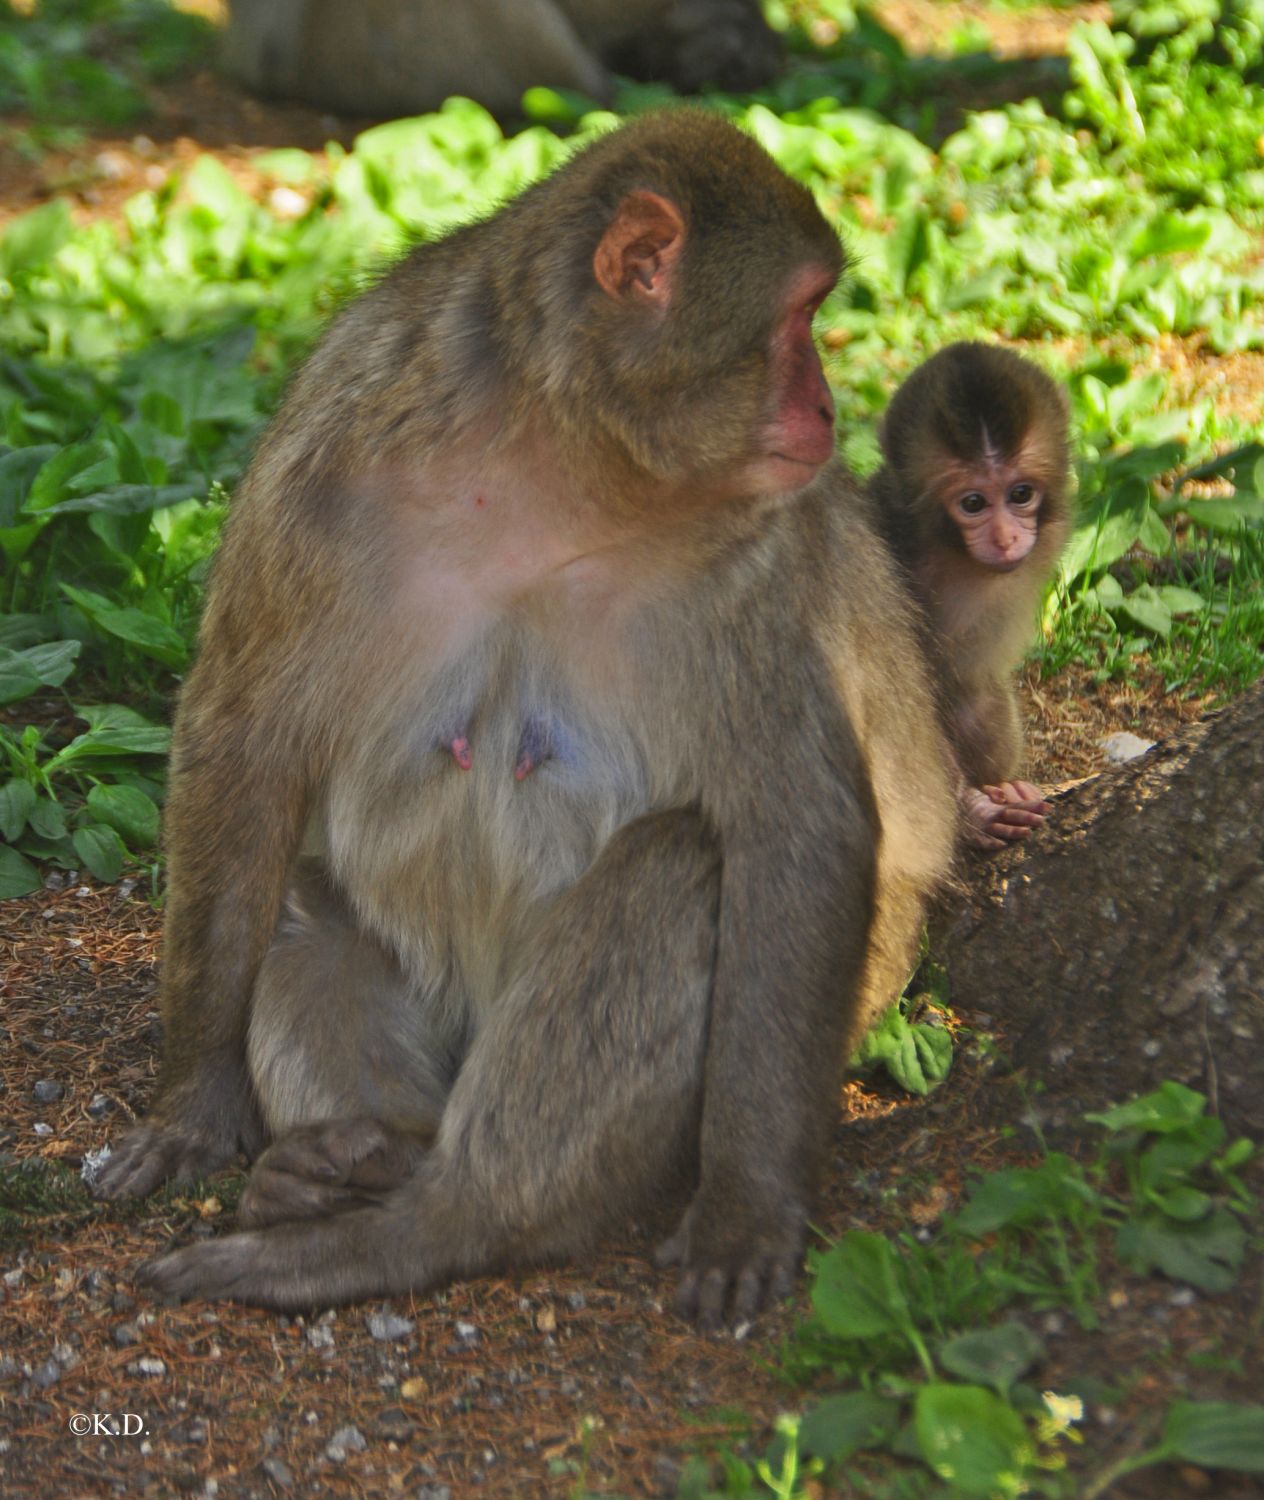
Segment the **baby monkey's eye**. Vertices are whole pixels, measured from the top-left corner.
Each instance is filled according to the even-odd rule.
[[[1009,500],[1012,505],[1023,506],[1030,504],[1035,497],[1036,492],[1034,486],[1025,482],[1014,485],[1009,492]]]
[[[978,515],[987,509],[987,498],[981,493],[976,491],[967,493],[960,498],[959,503],[961,510],[968,515]]]

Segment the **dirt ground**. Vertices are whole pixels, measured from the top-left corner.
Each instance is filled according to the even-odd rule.
[[[130,1287],[131,1269],[172,1239],[213,1233],[239,1190],[240,1174],[222,1173],[196,1197],[175,1193],[129,1209],[52,1201],[34,1228],[0,1243],[0,1492],[31,1497],[343,1495],[673,1495],[682,1456],[701,1447],[763,1448],[773,1416],[811,1399],[778,1383],[776,1354],[804,1300],[761,1321],[746,1338],[699,1336],[670,1315],[671,1279],[649,1267],[642,1243],[615,1248],[578,1267],[461,1282],[442,1293],[301,1318],[233,1307],[156,1306]],[[3,1002],[0,1161],[78,1162],[142,1110],[153,1086],[160,917],[133,891],[70,883],[0,907],[0,998]],[[1147,1444],[1161,1408],[1176,1394],[1249,1401],[1262,1387],[1260,1259],[1232,1292],[1212,1297],[1120,1272],[1104,1249],[1102,1330],[1086,1336],[1064,1312],[1028,1315],[1050,1349],[1039,1383],[1055,1391],[1097,1381],[1084,1424],[1088,1452],[1072,1459],[1086,1471]],[[817,1222],[827,1237],[856,1226],[890,1233],[931,1226],[958,1204],[969,1173],[1030,1159],[1035,1141],[1017,1123],[1037,1082],[961,1046],[948,1082],[926,1102],[873,1082],[851,1081],[842,1089],[834,1159]],[[1034,724],[1033,743],[1060,736],[1058,769],[1081,774],[1098,760],[1095,733],[1106,724],[1157,736],[1173,723],[1171,708],[1128,696],[1096,702],[1040,686],[1049,717]],[[1243,1500],[1264,1486],[1185,1466],[1138,1476],[1110,1491],[1119,1496],[1211,1495]],[[131,1415],[144,1431],[132,1439],[74,1436],[71,1420],[100,1412]],[[1119,1098],[1154,1085],[1140,1056],[1118,1075]],[[965,1026],[996,1031],[989,1016],[966,1010]],[[381,1312],[400,1321],[391,1329],[369,1324]]]
[[[404,1496],[673,1495],[683,1454],[724,1445],[762,1452],[774,1414],[810,1399],[778,1382],[776,1352],[805,1300],[764,1320],[744,1338],[698,1336],[670,1315],[670,1278],[651,1269],[638,1242],[610,1250],[583,1267],[459,1283],[441,1294],[301,1318],[232,1307],[157,1307],[131,1290],[131,1268],[177,1235],[211,1234],[234,1200],[240,1176],[222,1173],[199,1199],[174,1194],[128,1210],[53,1201],[32,1232],[0,1241],[0,1492],[18,1497],[399,1495]],[[161,920],[128,882],[109,889],[76,881],[0,908],[0,1162],[77,1162],[143,1110],[152,1088],[158,1035],[155,987]],[[1164,1402],[1188,1387],[1190,1354],[1202,1360],[1193,1395],[1248,1400],[1263,1390],[1259,1261],[1236,1289],[1219,1297],[1191,1296],[1158,1279],[1127,1278],[1107,1265],[1102,1331],[1088,1338],[1062,1313],[1037,1321],[1051,1352],[1040,1383],[1056,1390],[1087,1374],[1116,1392],[1087,1404],[1084,1473],[1145,1444]],[[1025,1157],[1033,1141],[999,1123],[1021,1117],[1025,1086],[962,1048],[948,1083],[926,1102],[873,1083],[851,1082],[842,1090],[834,1160],[818,1221],[823,1232],[931,1226],[957,1203],[967,1174]],[[261,149],[349,140],[364,123],[256,103],[208,72],[159,93],[155,118],[128,137],[99,135],[30,162],[13,134],[0,141],[0,224],[57,192],[67,194],[82,218],[116,214],[130,194],[208,148],[254,190],[269,191],[250,162]],[[1162,696],[1161,685],[1097,685],[1082,671],[1023,683],[1033,775],[1053,784],[1090,774],[1103,765],[1102,737],[1120,729],[1160,739],[1206,706]],[[1264,1486],[1188,1467],[1135,1478],[1111,1495],[1248,1497]],[[894,0],[886,7],[900,31],[927,46],[980,8]],[[1056,50],[1070,13],[1018,11],[998,42],[1008,50]],[[1260,366],[1236,364],[1220,387],[1226,398],[1259,401]],[[126,1421],[127,1436],[80,1435],[72,1421],[106,1412]],[[1181,348],[1171,354],[1212,383],[1226,368]],[[1141,1074],[1118,1078],[1121,1097],[1159,1081]],[[964,1014],[963,1023],[987,1030],[987,1017]],[[401,1323],[368,1326],[383,1311]]]

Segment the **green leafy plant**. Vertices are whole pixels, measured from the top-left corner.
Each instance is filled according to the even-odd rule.
[[[907,1092],[925,1096],[942,1083],[950,1071],[953,1053],[953,1037],[946,1024],[949,1013],[943,999],[947,984],[941,968],[924,956],[904,995],[876,1021],[861,1041],[850,1065],[861,1070],[882,1070]]]
[[[936,1242],[855,1230],[810,1257],[812,1317],[796,1333],[787,1373],[805,1380],[824,1367],[860,1387],[826,1397],[798,1418],[783,1420],[764,1459],[754,1466],[729,1461],[721,1488],[711,1491],[707,1466],[694,1465],[681,1494],[802,1496],[805,1475],[833,1473],[862,1452],[884,1449],[894,1457],[916,1460],[957,1494],[991,1497],[1070,1494],[1061,1471],[1082,1407],[1079,1398],[1039,1392],[1026,1382],[1047,1358],[1043,1342],[1015,1312],[1068,1303],[1085,1327],[1093,1327],[1102,1232],[1113,1229],[1118,1260],[1141,1275],[1156,1270],[1208,1292],[1224,1290],[1236,1276],[1246,1244],[1244,1217],[1254,1207],[1239,1172],[1256,1150],[1245,1138],[1231,1142],[1200,1094],[1170,1081],[1138,1100],[1085,1118],[1106,1133],[1099,1153],[1086,1165],[1060,1153],[1047,1153],[1033,1166],[1012,1167],[982,1175]],[[1264,1407],[1178,1401],[1169,1408],[1158,1444],[1103,1471],[1083,1493],[1095,1495],[1125,1472],[1171,1460],[1264,1473]]]
[[[130,854],[151,850],[157,839],[161,783],[134,768],[138,758],[162,757],[168,748],[169,732],[121,704],[78,708],[75,715],[89,726],[51,754],[38,728],[28,725],[18,736],[0,726],[0,756],[7,760],[10,776],[0,787],[0,896],[11,897],[39,888],[40,879],[32,858],[68,868],[84,867],[104,882],[117,879]]]
[[[1149,350],[1164,338],[1196,340],[1212,352],[1251,349],[1262,342],[1259,212],[1244,189],[1251,169],[1235,156],[1224,194],[1190,193],[1162,175],[1178,156],[1153,144],[1165,121],[1199,112],[1239,149],[1253,115],[1203,108],[1201,86],[1175,60],[1248,42],[1254,10],[1198,0],[1146,50],[1139,10],[1118,13],[1110,46],[1132,27],[1135,54],[1104,62],[1097,113],[1075,113],[1088,82],[1073,84],[1062,118],[1054,95],[969,114],[943,139],[925,104],[945,84],[995,77],[996,58],[917,58],[865,11],[840,1],[825,8],[785,5],[793,61],[784,78],[752,99],[715,95],[707,102],[738,119],[816,193],[847,239],[853,271],[821,310],[826,356],[839,398],[847,455],[864,470],[877,460],[872,427],[900,376],[928,350],[959,336],[1071,340],[1070,384],[1080,457],[1081,520],[1046,616],[1045,666],[1084,662],[1099,676],[1128,676],[1146,662],[1176,691],[1235,690],[1264,670],[1264,506],[1258,457],[1264,429],[1221,412],[1210,399],[1173,406],[1166,377],[1094,348]],[[265,191],[252,196],[212,157],[129,200],[121,223],[76,224],[66,204],[55,200],[7,224],[0,246],[0,549],[4,556],[0,648],[80,648],[65,678],[39,680],[38,661],[2,658],[14,702],[40,702],[28,725],[6,714],[5,733],[19,745],[28,726],[47,740],[49,703],[109,700],[161,719],[192,647],[207,566],[231,492],[286,372],[336,305],[384,260],[517,192],[617,116],[544,89],[527,101],[535,122],[511,135],[466,99],[420,119],[389,122],[319,156],[287,149],[255,158]],[[187,21],[153,0],[59,0],[6,23],[21,49],[50,71],[74,48],[136,83],[192,54],[166,43]],[[906,1007],[866,1045],[909,1088],[933,1088],[947,1063],[946,1040]],[[639,89],[621,96],[623,110],[648,107],[663,91]],[[1125,84],[1146,134],[1127,131]],[[158,765],[133,760],[131,770],[152,778]],[[1163,96],[1146,85],[1165,67]]]
[[[1069,44],[1073,87],[1063,105],[1069,117],[1091,125],[1119,170],[1142,168],[1148,179],[1183,202],[1232,203],[1255,209],[1264,204],[1264,165],[1258,145],[1264,125],[1264,103],[1258,86],[1264,66],[1264,9],[1254,0],[1115,0],[1110,28],[1100,22],[1078,28]]]
[[[40,123],[91,123],[122,126],[144,115],[149,108],[143,82],[165,78],[188,67],[210,52],[213,34],[206,20],[176,9],[165,0],[42,0],[38,6],[17,8],[6,2],[0,6],[0,112],[25,111]]]

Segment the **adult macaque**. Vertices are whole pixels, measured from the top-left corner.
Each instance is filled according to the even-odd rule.
[[[663,1201],[688,1205],[661,1257],[680,1266],[679,1308],[705,1322],[748,1314],[790,1284],[831,1124],[840,1059],[907,971],[925,893],[951,859],[953,775],[894,566],[833,454],[833,405],[812,338],[812,315],[840,272],[840,246],[805,189],[784,176],[753,141],[716,117],[687,111],[646,118],[600,139],[494,216],[417,250],[338,319],[294,385],[241,487],[213,577],[197,660],[178,709],[167,832],[171,892],[162,990],[167,1050],[154,1109],[105,1166],[102,1192],[127,1197],[262,1147],[240,1214],[254,1228],[160,1258],[147,1277],[160,1291],[300,1307],[413,1290],[496,1266],[578,1254],[604,1230]]]
[[[1067,489],[1069,466],[1066,398],[1052,380],[1030,362],[1004,348],[966,341],[944,348],[900,385],[880,428],[885,463],[869,484],[888,540],[927,612],[949,731],[965,783],[960,797],[976,845],[995,850],[1041,824],[1050,808],[1037,788],[1016,777],[1022,754],[1022,731],[1012,676],[1031,640],[1038,603],[1069,532]]]
[[[376,117],[433,110],[452,94],[474,97],[500,116],[520,115],[524,91],[535,84],[576,90],[604,103],[614,97],[613,71],[694,91],[709,85],[740,91],[757,87],[776,74],[782,55],[780,39],[764,19],[759,0],[353,0],[232,0],[224,54],[228,67],[246,86],[264,95],[305,101],[320,107]]]

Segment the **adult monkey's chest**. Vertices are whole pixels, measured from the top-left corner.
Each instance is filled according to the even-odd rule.
[[[324,792],[322,825],[325,857],[362,917],[409,961],[431,968],[436,960],[469,973],[499,963],[496,950],[530,925],[533,910],[579,878],[617,828],[650,810],[656,791],[650,784],[647,730],[636,710],[640,700],[622,652],[608,657],[605,670],[619,678],[604,684],[562,668],[551,633],[518,614],[488,621],[438,671],[420,679],[402,672],[390,713],[362,726],[352,754],[342,760]]]

